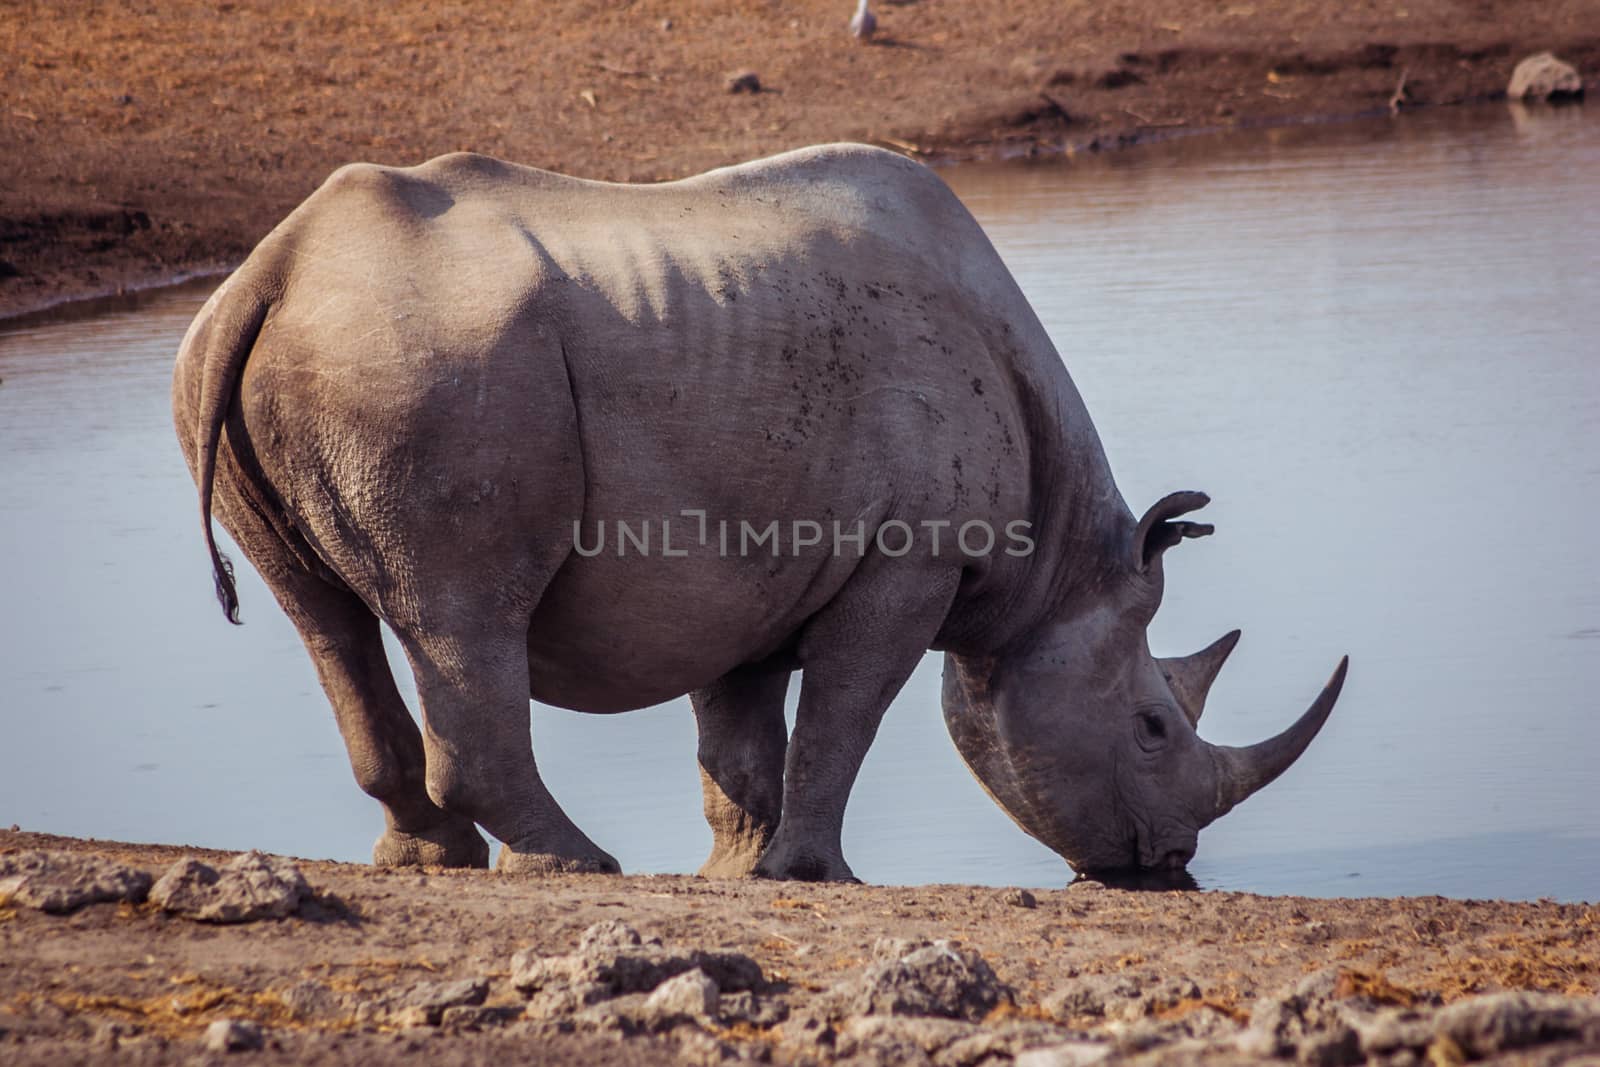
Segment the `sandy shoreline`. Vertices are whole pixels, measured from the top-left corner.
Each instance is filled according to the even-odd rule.
[[[1229,893],[1139,893],[1088,885],[1033,893],[956,885],[881,887],[708,880],[681,876],[568,876],[526,881],[491,874],[297,861],[314,894],[289,917],[229,926],[191,922],[150,903],[101,903],[51,915],[14,898],[0,901],[0,1059],[13,1063],[189,1060],[216,1019],[248,1019],[263,1028],[267,1059],[286,1062],[367,1062],[424,1050],[430,1062],[453,1063],[536,1055],[546,1063],[780,1062],[1010,1063],[1028,1049],[1075,1042],[1123,1060],[1220,1063],[1260,1059],[1277,1011],[1297,1012],[1281,1054],[1315,1062],[1417,1062],[1401,1054],[1314,1053],[1328,1019],[1431,1018],[1503,990],[1528,990],[1583,999],[1535,1002],[1600,1009],[1600,911],[1597,905],[1448,900],[1441,898],[1324,900]],[[751,993],[725,992],[720,1015],[668,1026],[639,1022],[643,994],[562,1005],[557,988],[528,991],[528,962],[573,954],[587,928],[617,919],[662,942],[663,952],[747,955],[763,976]],[[990,967],[1001,999],[950,1020],[878,1002],[863,1013],[862,983],[887,980],[884,960],[946,938]],[[221,866],[226,853],[0,831],[0,886],[6,862],[40,850],[68,863],[93,858],[159,874],[184,856]],[[406,1008],[418,991],[463,981],[485,986],[482,1003],[438,1019]],[[1598,1029],[1586,1036],[1548,1037],[1489,1055],[1502,1062],[1555,1062],[1554,1053],[1600,1047]],[[1433,1062],[1455,1062],[1442,1044]]]
[[[1501,92],[1517,59],[1550,48],[1589,73],[1600,68],[1600,6],[1592,0],[1558,0],[1508,13],[1495,6],[1424,0],[1384,9],[1289,0],[1198,9],[1179,0],[1147,0],[1115,8],[1040,0],[996,4],[882,3],[879,41],[863,46],[847,36],[837,1],[682,6],[659,0],[603,8],[568,0],[510,10],[442,9],[408,0],[361,19],[330,8],[287,9],[266,0],[185,1],[103,18],[92,8],[31,1],[13,5],[0,29],[7,93],[0,115],[0,317],[75,298],[134,289],[233,264],[336,166],[357,159],[404,165],[463,148],[591,178],[640,181],[665,179],[810,143],[864,139],[934,161],[1096,151],[1195,131],[1384,113],[1403,79],[1404,109],[1488,99]],[[726,75],[747,69],[760,75],[762,93],[728,93]]]

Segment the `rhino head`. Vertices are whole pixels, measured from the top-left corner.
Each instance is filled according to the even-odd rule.
[[[1208,535],[1213,527],[1176,519],[1208,502],[1204,493],[1174,493],[1154,505],[1112,551],[1121,556],[1054,618],[1006,653],[983,657],[947,655],[943,688],[944,715],[953,741],[980,783],[1022,829],[1058,853],[1078,872],[1180,869],[1193,857],[1199,831],[1281,774],[1305,750],[1327,719],[1342,686],[1348,661],[1342,661],[1312,706],[1281,734],[1253,746],[1238,748],[1208,744],[1196,732],[1209,687],[1240,636],[1236,630],[1192,656],[1161,660],[1150,653],[1145,632],[1162,598],[1164,552],[1184,538]]]

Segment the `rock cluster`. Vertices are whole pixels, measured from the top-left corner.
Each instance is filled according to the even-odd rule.
[[[760,996],[769,988],[758,963],[742,953],[668,949],[656,938],[647,940],[625,923],[609,920],[586,929],[574,954],[545,957],[526,950],[512,957],[512,986],[529,999],[526,1013],[534,1019],[566,1019],[599,1029],[668,1030],[683,1022],[718,1020],[752,1022],[757,1025],[779,1021],[781,1014]]]
[[[1600,1049],[1600,998],[1529,992],[1492,993],[1448,1003],[1365,972],[1332,970],[1313,974],[1279,993],[1241,1001],[1239,989],[1206,990],[1189,978],[1132,966],[1109,974],[1075,973],[1037,1000],[1006,984],[982,955],[957,941],[883,938],[831,987],[792,987],[745,954],[706,947],[675,947],[615,920],[590,925],[567,954],[515,953],[508,978],[492,973],[357,990],[301,977],[275,993],[294,1026],[273,1033],[244,1018],[213,1021],[198,1042],[209,1053],[285,1052],[301,1031],[351,1027],[393,1032],[401,1042],[425,1042],[445,1033],[503,1028],[541,1038],[578,1030],[638,1041],[641,1062],[873,1063],[926,1067],[1080,1067],[1106,1061],[1148,1064],[1274,1062],[1312,1067],[1446,1067],[1481,1060],[1554,1063]],[[238,922],[291,915],[311,891],[293,863],[249,852],[215,868],[190,858],[175,864],[157,881],[146,872],[76,853],[0,854],[0,903],[60,913],[101,901],[149,902],[175,915],[203,922]],[[98,1047],[115,1048],[128,1033],[119,1021],[91,1034]],[[1029,907],[1020,893],[996,898],[1006,906]],[[1102,892],[1086,882],[1073,893]]]
[[[520,1009],[485,1005],[492,984],[486,977],[470,977],[456,980],[423,981],[389,995],[355,1004],[354,1016],[357,1022],[370,1025],[406,1028],[439,1027],[449,1030],[474,1030],[511,1021],[522,1014]],[[331,993],[313,983],[301,983],[282,997],[299,1016],[303,1004],[305,1015],[312,1016],[324,1013]]]
[[[754,960],[740,953],[665,946],[621,921],[589,926],[571,954],[547,956],[524,950],[512,958],[511,987],[525,1003],[491,1002],[488,978],[422,983],[384,999],[358,1005],[356,1019],[369,1025],[477,1030],[490,1024],[666,1039],[687,1062],[717,1063],[754,1058],[784,1062],[850,1062],[955,1067],[1074,1067],[1133,1058],[1146,1063],[1280,1061],[1315,1067],[1413,1067],[1421,1063],[1456,1064],[1550,1044],[1568,1048],[1600,1046],[1600,999],[1529,993],[1492,994],[1445,1005],[1379,981],[1355,981],[1336,970],[1313,975],[1288,990],[1258,999],[1243,1026],[1239,1009],[1208,1000],[1197,983],[1186,978],[1132,973],[1076,976],[1035,1005],[1023,1005],[982,956],[956,942],[879,939],[864,967],[831,988],[805,998],[782,983],[771,983]],[[325,989],[293,988],[283,998],[297,1013],[324,1009]],[[741,1026],[761,1040],[734,1039],[728,1029]]]
[[[525,951],[513,957],[512,987],[526,1002],[493,1001],[489,978],[423,982],[379,1000],[355,1004],[356,1022],[386,1028],[482,1029],[491,1026],[609,1033],[621,1038],[667,1040],[685,1062],[879,1063],[925,1067],[1072,1067],[1136,1059],[1139,1063],[1282,1062],[1315,1067],[1454,1065],[1547,1045],[1555,1063],[1567,1051],[1600,1048],[1600,999],[1520,992],[1483,995],[1447,1005],[1380,982],[1367,987],[1334,970],[1313,975],[1287,990],[1257,1000],[1244,1026],[1236,1009],[1210,1002],[1188,978],[1123,975],[1079,975],[1035,1006],[1019,1006],[1016,995],[978,954],[949,941],[880,940],[863,970],[809,999],[767,979],[754,961],[737,953],[669,948],[614,920],[588,928],[573,953],[546,957]],[[305,982],[281,995],[298,1019],[337,1011],[325,987]],[[217,1052],[259,1048],[263,1034],[215,1023],[204,1042]],[[728,1032],[743,1025],[742,1039]]]
[[[150,873],[94,857],[73,853],[52,853],[32,851],[0,856],[0,903],[11,903],[56,914],[68,913],[86,905],[107,902],[142,902],[150,891],[152,880]]]
[[[0,903],[15,904],[61,915],[87,905],[108,902],[142,903],[148,899],[166,911],[201,922],[234,923],[284,917],[295,912],[312,891],[294,862],[253,851],[239,855],[218,869],[190,857],[177,861],[158,879],[144,871],[88,855],[34,851],[0,855]]]
[[[217,923],[236,923],[281,918],[293,913],[310,893],[309,886],[298,868],[290,861],[251,851],[236,857],[218,869],[191,858],[178,861],[150,889],[150,899],[165,910],[197,921]]]
[[[1016,1017],[1016,992],[1000,980],[983,956],[952,941],[912,941],[885,937],[874,944],[871,961],[859,975],[843,980],[783,1026],[784,1039],[810,1046],[822,1057],[906,1064],[931,1063],[951,1067],[1006,1060],[1025,1050],[1061,1041],[1061,1030],[1046,1022]]]
[[[1315,1067],[1340,1067],[1364,1063],[1406,1066],[1425,1061],[1437,1064],[1466,1062],[1542,1045],[1600,1046],[1600,998],[1529,992],[1508,992],[1480,995],[1442,1007],[1425,997],[1410,1005],[1382,1004],[1363,996],[1339,997],[1338,976],[1330,972],[1310,976],[1290,991],[1258,1000],[1246,1029],[1234,1039],[1238,1051],[1253,1057],[1289,1059]]]

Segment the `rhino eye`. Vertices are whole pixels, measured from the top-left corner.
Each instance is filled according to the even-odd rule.
[[[1155,751],[1164,746],[1167,740],[1167,729],[1162,717],[1158,712],[1151,710],[1141,710],[1135,714],[1135,732],[1138,743],[1145,751]]]

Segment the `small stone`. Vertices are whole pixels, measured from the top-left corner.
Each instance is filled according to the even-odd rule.
[[[333,1014],[337,1010],[338,1002],[336,994],[316,981],[304,980],[283,991],[279,996],[292,1017],[298,1021],[304,1021]]]
[[[894,960],[878,960],[867,968],[851,998],[851,1010],[858,1014],[930,1016],[979,1021],[1004,1002],[1014,1002],[1013,990],[1001,983],[986,961],[975,952],[958,948],[949,941],[937,941]]]
[[[755,94],[763,91],[759,76],[755,71],[744,70],[728,75],[725,79],[725,87],[727,92],[736,94],[746,92]]]
[[[1085,975],[1077,978],[1055,990],[1044,998],[1041,1006],[1050,1017],[1064,1023],[1086,1016],[1121,1019],[1136,1018],[1147,1013],[1146,1003],[1156,995],[1146,998],[1138,980],[1132,976]]]
[[[580,936],[578,953],[586,953],[608,949],[618,950],[643,946],[644,942],[637,930],[623,921],[613,919],[596,923],[585,929]]]
[[[766,1028],[783,1023],[790,1015],[788,1006],[783,1000],[772,997],[759,997],[751,991],[745,990],[726,994],[720,996],[716,1014],[718,1018],[727,1023],[743,1022],[758,1028]]]
[[[711,1017],[716,1013],[720,992],[716,983],[700,969],[696,968],[665,981],[650,993],[644,1005],[644,1015],[659,1025],[669,1025],[675,1021],[686,1018],[694,1019]]]
[[[1037,908],[1037,899],[1029,890],[1021,888],[1012,888],[1005,891],[1001,897],[1002,902],[1010,906],[1027,909]]]
[[[1107,886],[1103,882],[1087,877],[1079,877],[1067,886],[1068,891],[1078,893],[1094,893],[1106,890]]]
[[[487,998],[489,983],[487,979],[475,978],[443,982],[422,982],[411,988],[399,1001],[400,1012],[409,1019],[414,1018],[421,1022],[402,1022],[402,1025],[438,1026],[445,1011],[451,1007],[481,1005]]]
[[[262,1030],[256,1023],[246,1020],[223,1019],[212,1022],[206,1030],[203,1039],[206,1049],[215,1052],[228,1053],[261,1049],[264,1040]]]
[[[116,1051],[124,1038],[131,1036],[135,1031],[123,1023],[109,1021],[100,1024],[95,1028],[92,1041],[95,1046],[110,1051]],[[4,1035],[4,1028],[0,1026],[0,1036]]]
[[[235,857],[219,870],[190,857],[176,862],[150,890],[150,898],[165,910],[197,921],[220,923],[239,923],[286,916],[296,910],[311,890],[297,867],[290,861],[251,851]]]
[[[105,902],[142,902],[150,891],[152,879],[149,873],[95,857],[71,853],[52,853],[32,851],[0,856],[0,903],[10,903],[58,914],[70,912],[86,905]]]
[[[1573,66],[1547,52],[1541,52],[1527,57],[1518,63],[1513,72],[1507,91],[1508,99],[1540,101],[1581,96],[1584,90],[1582,78]]]
[[[1060,988],[1045,997],[1040,1006],[1053,1019],[1065,1023],[1084,1016],[1101,1016],[1105,1013],[1106,999],[1103,992],[1086,983],[1076,982]]]

